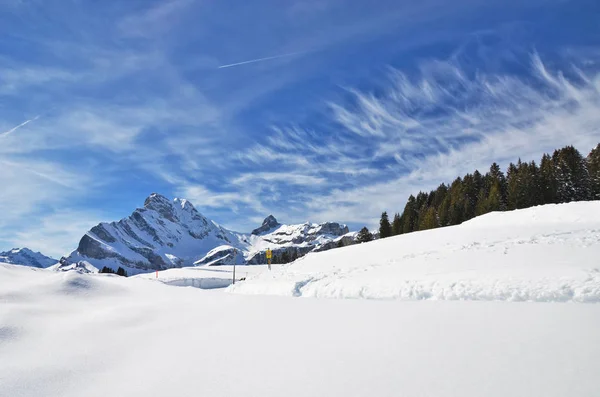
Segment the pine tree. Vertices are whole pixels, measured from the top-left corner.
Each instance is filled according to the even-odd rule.
[[[589,172],[592,198],[596,200],[600,199],[600,142],[589,154],[587,158],[587,164]]]
[[[461,223],[465,220],[464,213],[464,207],[465,209],[464,200],[465,202],[462,187],[462,180],[459,176],[452,184],[450,188],[450,204],[448,214],[448,225],[456,225]]]
[[[409,233],[415,230],[417,219],[417,213],[418,209],[416,206],[416,200],[414,196],[410,195],[402,215],[403,221],[403,233]]]
[[[284,264],[288,263],[290,262],[290,258],[288,252],[286,251],[284,251],[281,256],[281,263]]]
[[[419,230],[424,230],[431,229],[435,228],[439,226],[438,221],[437,214],[435,208],[431,207],[429,207],[426,211],[425,215],[422,220],[420,226]]]
[[[392,234],[392,230],[388,217],[387,212],[384,211],[381,216],[379,232],[380,238],[386,238],[391,236]]]
[[[507,172],[507,189],[508,187],[507,196],[507,204],[509,210],[513,210],[518,208],[520,193],[519,189],[520,185],[520,181],[518,175],[518,166],[510,162]],[[517,164],[520,165],[521,163],[520,158]]]
[[[396,213],[393,220],[392,225],[392,235],[398,235],[402,233],[402,221],[401,217],[399,213]]]
[[[474,174],[469,174],[465,175],[462,181],[463,203],[463,221],[471,219],[475,216],[475,212],[477,201],[477,195],[479,191],[478,183],[480,185],[482,184],[481,175],[477,172],[480,176],[476,179]],[[479,179],[479,182],[476,180]]]
[[[127,273],[126,270],[121,267],[118,267],[116,274],[120,276],[122,276],[127,277]]]
[[[529,196],[529,200],[530,206],[540,205],[544,203],[543,200],[543,191],[541,183],[541,179],[540,170],[534,160],[529,163],[529,170],[528,174],[529,178],[529,184],[528,188],[530,197]]]
[[[541,188],[542,204],[549,204],[557,202],[558,190],[558,183],[556,179],[555,167],[552,159],[549,154],[544,154],[541,161],[540,166],[540,184]]]
[[[444,227],[450,225],[450,207],[451,199],[450,194],[447,194],[443,201],[442,202],[438,210],[438,214],[440,226]]]
[[[555,166],[556,176],[558,187],[557,193],[559,202],[566,202],[586,200],[590,199],[592,195],[591,182],[590,176],[585,159],[581,155],[573,146],[568,146],[556,151],[555,151],[552,158]]]
[[[490,177],[490,190],[495,182],[498,186],[500,197],[500,206],[499,210],[503,211],[507,209],[507,190],[508,190],[506,177],[502,172],[498,164],[494,162],[490,167],[489,173]]]
[[[373,240],[373,237],[367,227],[363,227],[359,232],[357,236],[357,242],[360,243],[368,242]]]

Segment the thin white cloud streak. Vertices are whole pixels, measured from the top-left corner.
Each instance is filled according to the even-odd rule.
[[[257,173],[245,174],[234,179],[230,182],[236,185],[244,185],[249,184],[253,185],[257,182],[265,182],[268,184],[278,183],[283,184],[303,186],[316,186],[325,184],[327,182],[325,178],[315,176],[296,173],[272,172],[261,172]]]
[[[36,120],[41,116],[39,115],[22,123],[2,133],[0,133],[0,137],[5,137],[22,127]]]
[[[84,234],[92,227],[104,220],[104,217],[97,213],[87,210],[83,211],[79,210],[59,210],[59,211],[27,220],[35,222],[35,227],[30,227],[26,224],[21,225],[17,230],[13,230],[9,233],[4,233],[0,231],[0,242],[7,246],[20,247],[27,247],[58,259],[62,256],[66,255],[76,248],[79,241]]]
[[[118,22],[117,29],[124,37],[137,37],[150,38],[155,37],[160,34],[165,34],[173,27],[176,18],[184,13],[194,2],[194,0],[169,0],[160,2],[155,6],[151,7],[143,11],[128,15]]]
[[[249,60],[230,64],[222,65],[217,68],[218,69],[222,69],[227,68],[244,65],[254,63],[288,57],[304,54],[310,51],[298,51],[300,52],[296,52],[278,55],[267,57]]]

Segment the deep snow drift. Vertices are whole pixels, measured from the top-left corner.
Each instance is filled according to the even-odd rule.
[[[343,298],[465,300],[558,301],[600,302],[600,201],[541,206],[508,212],[487,214],[457,226],[418,232],[308,255],[289,265],[276,268],[273,272],[259,274],[231,288],[233,292],[249,294],[268,294]]]

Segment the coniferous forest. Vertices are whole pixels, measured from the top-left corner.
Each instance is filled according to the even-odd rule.
[[[409,197],[402,213],[396,213],[390,222],[387,212],[382,213],[379,232],[380,238],[416,231],[459,224],[476,216],[495,211],[502,211],[526,208],[538,205],[600,199],[600,143],[585,157],[572,145],[554,151],[553,155],[544,154],[539,164],[534,161],[529,162],[518,161],[509,165],[505,175],[498,164],[493,163],[484,175],[478,170],[456,179],[449,185],[443,183],[436,189],[429,192],[420,192]]]

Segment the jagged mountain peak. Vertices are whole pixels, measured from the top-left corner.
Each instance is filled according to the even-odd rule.
[[[303,255],[311,251],[328,249],[334,246],[349,231],[346,226],[335,223],[288,225],[280,224],[273,215],[267,216],[260,227],[254,230],[251,235],[233,232],[221,226],[200,214],[188,200],[177,198],[171,200],[157,193],[152,193],[145,201],[143,207],[135,209],[131,215],[116,222],[101,223],[93,227],[81,238],[77,250],[60,260],[60,269],[75,269],[72,264],[80,264],[84,267],[90,264],[99,269],[107,266],[115,270],[119,267],[125,268],[130,275],[146,271],[205,264],[209,265],[238,263],[243,264],[264,263],[264,251],[268,248],[273,250],[275,257],[282,256],[285,250],[289,258]]]
[[[0,262],[12,264],[29,266],[33,267],[44,268],[48,267],[57,263],[57,260],[44,255],[39,252],[35,252],[27,248],[14,248],[6,252],[0,252]]]
[[[265,218],[262,224],[259,228],[255,229],[250,234],[257,235],[267,232],[280,225],[275,217],[271,214]]]
[[[192,203],[185,199],[175,198],[171,200],[164,196],[157,193],[153,193],[144,201],[144,209],[156,211],[162,217],[170,221],[175,223],[190,219],[203,221],[205,219],[195,208]]]
[[[157,193],[153,193],[144,201],[144,207],[134,210],[131,215],[116,222],[104,223],[95,226],[81,238],[77,250],[61,260],[62,264],[67,267],[72,264],[86,261],[99,268],[105,266],[116,268],[120,266],[127,267],[131,274],[141,271],[190,265],[215,246],[226,244],[240,245],[237,235],[217,225],[200,214],[188,200],[176,198],[171,200]]]

